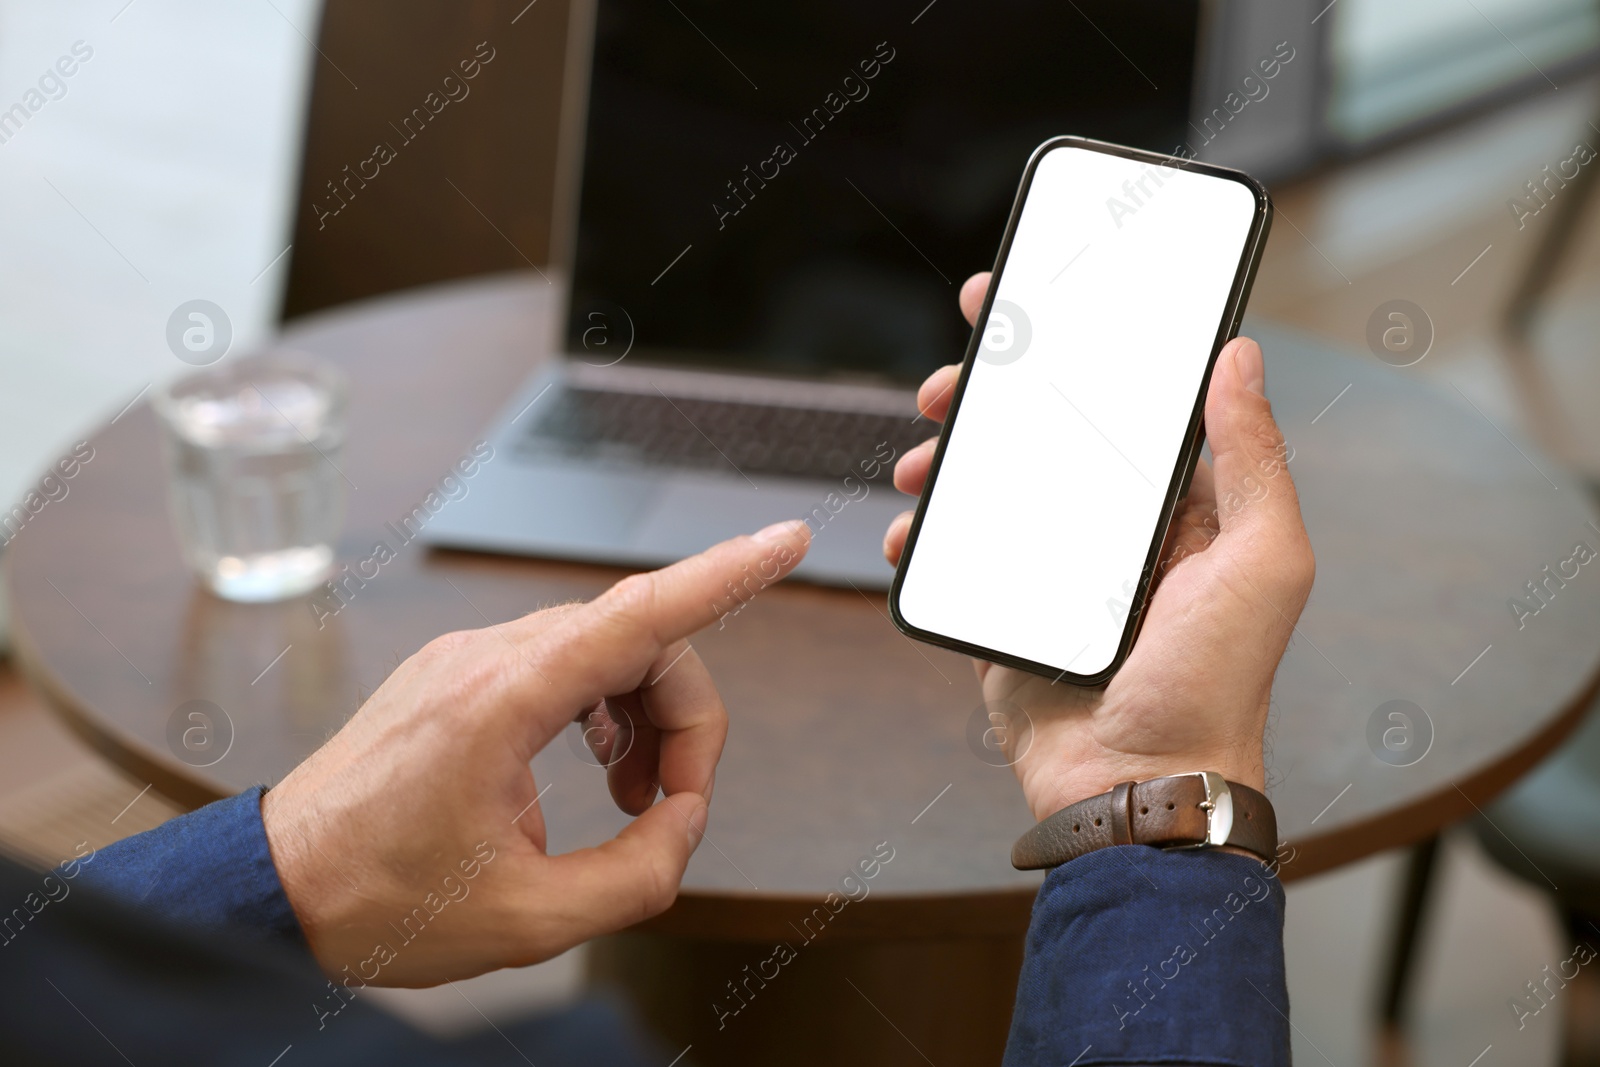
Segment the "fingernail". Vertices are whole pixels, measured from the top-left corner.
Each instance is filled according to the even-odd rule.
[[[1260,396],[1264,396],[1264,366],[1260,347],[1252,342],[1246,341],[1237,345],[1234,358],[1237,372],[1245,385],[1250,391]]]
[[[753,535],[753,539],[758,542],[767,543],[783,540],[793,533],[800,522],[799,520],[789,520],[782,522],[776,523],[764,528]]]
[[[696,849],[703,838],[708,819],[708,806],[703,803],[688,817],[689,827],[686,835],[691,852]]]

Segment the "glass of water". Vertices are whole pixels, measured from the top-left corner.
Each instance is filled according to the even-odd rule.
[[[185,560],[205,584],[222,599],[246,602],[274,601],[302,594],[325,582],[332,571],[335,541],[343,519],[346,478],[340,469],[348,389],[344,376],[332,367],[296,353],[276,351],[185,377],[156,393],[153,403],[164,425],[172,515]]]

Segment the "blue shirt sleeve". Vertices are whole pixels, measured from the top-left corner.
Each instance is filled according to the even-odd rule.
[[[1283,946],[1285,895],[1273,869],[1250,857],[1215,851],[1167,851],[1131,844],[1091,852],[1049,872],[1034,906],[1004,1064],[1008,1067],[1089,1067],[1093,1065],[1230,1065],[1266,1067],[1290,1064],[1289,1022]]]
[[[303,933],[285,894],[272,861],[259,806],[265,787],[258,786],[234,797],[219,801],[106,847],[69,864],[82,882],[158,919],[203,931],[224,928],[253,931],[267,939],[305,945]]]

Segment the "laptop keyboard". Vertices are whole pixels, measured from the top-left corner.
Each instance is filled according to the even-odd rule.
[[[526,457],[567,457],[735,473],[830,479],[852,474],[863,478],[877,466],[875,480],[889,480],[893,462],[885,462],[934,435],[938,428],[926,420],[897,415],[793,407],[755,403],[566,387],[529,427],[517,442],[516,453]]]

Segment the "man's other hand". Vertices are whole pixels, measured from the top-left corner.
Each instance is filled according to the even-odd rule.
[[[592,602],[557,607],[486,629],[445,634],[402,663],[335,737],[263,797],[262,812],[274,863],[319,964],[334,978],[381,985],[426,985],[548,959],[588,939],[659,914],[673,902],[687,864],[702,835],[727,726],[726,711],[709,674],[686,638],[791,571],[810,545],[807,527],[794,521],[728,541],[667,568],[626,578]],[[583,722],[617,805],[636,818],[611,841],[560,855],[547,855],[545,822],[529,761],[576,719]]]

